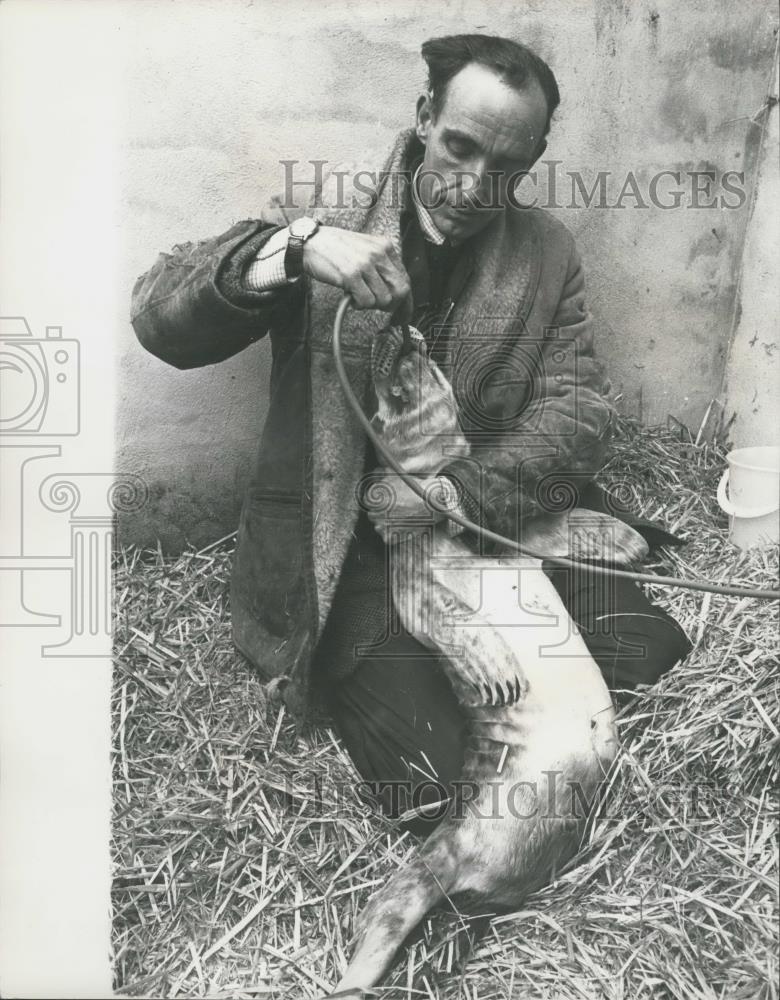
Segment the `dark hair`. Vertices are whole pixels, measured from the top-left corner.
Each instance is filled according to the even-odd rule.
[[[423,43],[421,52],[429,71],[428,86],[431,94],[432,114],[437,117],[443,106],[449,81],[470,63],[477,63],[492,69],[502,76],[507,84],[519,90],[523,89],[531,78],[537,81],[545,96],[548,112],[544,135],[548,133],[552,116],[560,101],[559,89],[553,72],[544,61],[526,46],[503,37],[478,34],[463,34],[430,39]]]

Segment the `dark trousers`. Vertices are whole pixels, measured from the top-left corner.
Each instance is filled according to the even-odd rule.
[[[331,686],[328,697],[334,723],[361,777],[373,786],[374,793],[384,811],[393,816],[436,802],[450,793],[451,782],[458,779],[462,768],[466,733],[464,716],[441,666],[440,655],[428,650],[409,634],[403,631],[386,639],[379,650],[357,658],[355,671],[346,679]],[[692,644],[674,618],[650,602],[638,585],[629,580],[597,575],[584,568],[573,570],[544,567],[612,692],[633,690],[637,684],[652,684],[690,652]],[[429,819],[417,818],[407,824],[413,832],[427,833],[442,815],[434,810]],[[637,525],[648,536],[659,528]]]

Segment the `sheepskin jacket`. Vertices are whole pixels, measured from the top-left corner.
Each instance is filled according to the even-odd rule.
[[[336,170],[308,204],[294,210],[274,199],[259,219],[239,222],[218,238],[176,246],[135,283],[131,319],[141,345],[164,361],[183,369],[220,362],[268,334],[272,350],[270,406],[242,510],[232,576],[231,605],[235,643],[266,678],[284,678],[283,693],[289,709],[300,717],[310,703],[312,656],[327,619],[357,516],[366,439],[337,382],[332,352],[332,326],[342,291],[307,279],[273,292],[249,292],[241,282],[244,271],[266,239],[296,216],[309,213],[324,224],[389,237],[400,255],[400,217],[408,198],[409,166],[421,149],[412,129],[400,134],[381,170],[351,167]],[[603,370],[594,358],[592,322],[585,304],[583,270],[570,233],[558,220],[538,209],[509,207],[467,243],[467,272],[449,312],[450,335],[442,367],[453,386],[471,456],[451,462],[445,470],[457,485],[465,509],[493,530],[517,539],[524,516],[576,502],[576,490],[591,480],[605,462],[612,416]],[[358,399],[370,400],[369,348],[373,333],[388,322],[384,312],[348,311],[342,334],[342,358]]]

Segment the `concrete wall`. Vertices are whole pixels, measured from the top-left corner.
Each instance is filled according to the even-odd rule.
[[[419,44],[431,35],[475,30],[507,35],[529,43],[553,65],[563,96],[545,159],[560,161],[557,213],[576,234],[589,276],[591,306],[598,319],[598,350],[607,363],[623,408],[655,423],[671,413],[695,429],[720,387],[734,315],[737,273],[748,215],[758,136],[749,119],[765,100],[778,19],[773,0],[754,0],[737,5],[721,1],[567,0],[413,3],[306,2],[202,3],[189,1],[130,4],[123,28],[127,57],[122,223],[127,301],[134,279],[176,242],[212,235],[257,212],[266,197],[281,187],[280,159],[380,157],[398,129],[411,123],[415,99],[425,79]],[[150,483],[151,505],[121,526],[125,539],[151,544],[158,536],[167,547],[211,541],[235,528],[240,491],[266,410],[269,353],[262,342],[220,366],[179,373],[142,352],[124,315],[116,317],[121,344],[117,467],[141,474]],[[600,171],[608,171],[605,206],[571,208],[569,172],[580,171],[589,189]],[[650,204],[649,184],[663,170],[682,171],[682,206],[665,210]],[[697,196],[700,204],[718,203],[722,194],[739,208],[692,207],[691,172],[711,170],[717,176],[711,192]],[[727,196],[721,174],[744,170],[747,197]],[[630,170],[639,193],[613,208]],[[668,176],[657,189],[663,199],[677,186]],[[545,198],[545,167],[533,194]]]
[[[729,426],[729,437],[735,448],[780,444],[780,258],[780,224],[777,217],[780,204],[780,162],[777,155],[780,142],[780,107],[778,103],[778,65],[775,61],[774,83],[766,106],[755,118],[755,127],[761,139],[753,188],[754,196],[740,266],[740,280],[735,305],[735,330],[728,354],[724,384],[724,417]]]

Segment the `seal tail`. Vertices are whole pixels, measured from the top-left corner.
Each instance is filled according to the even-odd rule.
[[[390,880],[371,900],[360,916],[357,934],[357,947],[346,971],[335,991],[367,989],[376,984],[385,974],[399,948],[429,910],[446,898],[456,881],[458,863],[446,846],[434,834],[413,859],[393,876]]]

